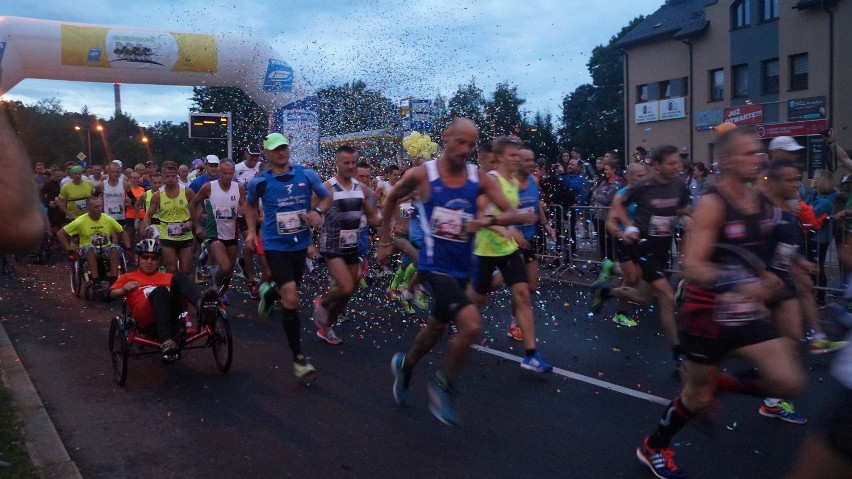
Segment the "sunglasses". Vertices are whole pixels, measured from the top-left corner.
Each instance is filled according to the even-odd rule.
[[[138,257],[142,260],[150,260],[152,261],[157,260],[161,257],[160,256],[155,254],[143,254]]]

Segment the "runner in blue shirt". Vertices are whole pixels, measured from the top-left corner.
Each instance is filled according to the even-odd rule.
[[[444,150],[440,158],[409,170],[390,192],[382,207],[382,227],[378,262],[385,262],[393,250],[391,240],[393,217],[399,201],[416,191],[421,221],[425,231],[424,246],[419,253],[418,270],[421,282],[431,290],[434,301],[429,321],[417,336],[409,352],[394,354],[391,365],[395,379],[393,389],[395,401],[402,406],[408,401],[408,387],[413,368],[444,334],[450,321],[454,321],[459,331],[451,337],[446,363],[429,383],[430,412],[444,424],[453,425],[459,423],[454,404],[453,382],[457,379],[461,365],[482,330],[481,316],[465,292],[471,274],[472,232],[491,225],[505,225],[535,221],[535,214],[519,214],[508,202],[496,180],[465,161],[477,146],[478,130],[474,123],[464,117],[452,121],[442,134]],[[476,201],[481,192],[504,213],[476,219]]]
[[[312,208],[312,195],[324,200],[329,193],[314,170],[289,163],[289,139],[280,133],[269,133],[263,142],[266,156],[269,160],[271,168],[253,179],[248,185],[245,214],[248,230],[245,240],[245,246],[254,250],[258,241],[256,230],[259,204],[262,200],[264,219],[261,229],[264,250],[277,290],[265,283],[261,288],[258,311],[261,318],[267,318],[276,299],[281,297],[283,305],[283,326],[293,357],[295,375],[308,385],[316,379],[315,368],[307,362],[300,345],[301,326],[298,314],[299,300],[298,287],[302,279],[306,256],[316,257],[316,250],[312,243],[312,229],[322,225],[322,210]]]

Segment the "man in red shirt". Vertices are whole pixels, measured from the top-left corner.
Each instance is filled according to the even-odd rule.
[[[195,306],[197,312],[201,315],[202,292],[187,275],[180,272],[174,274],[160,272],[161,247],[157,239],[146,239],[139,242],[135,248],[139,264],[138,270],[120,276],[110,289],[109,298],[114,299],[124,297],[130,312],[141,330],[155,325],[158,340],[162,343],[161,351],[164,362],[173,362],[177,357],[179,349],[172,336],[181,328],[180,316],[190,303]]]

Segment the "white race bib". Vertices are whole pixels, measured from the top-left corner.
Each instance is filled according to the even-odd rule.
[[[469,236],[465,229],[466,222],[475,218],[472,214],[457,210],[436,206],[432,212],[430,223],[430,231],[432,236],[452,241],[461,242],[467,241]]]
[[[74,204],[77,211],[83,211],[87,210],[87,199],[81,199],[83,200],[78,200],[74,201]]]
[[[769,266],[772,268],[782,271],[789,271],[792,261],[793,256],[796,254],[798,247],[794,245],[779,242],[776,247]]]
[[[230,206],[214,206],[213,211],[215,219],[232,219],[236,217],[236,213],[235,209]]]
[[[339,246],[340,250],[345,250],[355,248],[358,246],[359,240],[358,234],[360,230],[354,229],[350,230],[340,230],[339,239]]]
[[[677,217],[673,216],[658,216],[652,215],[650,218],[648,231],[650,236],[660,237],[673,236],[674,227]]]
[[[403,203],[399,205],[400,213],[400,217],[403,219],[408,219],[411,217],[412,211],[412,204],[410,203]]]
[[[124,213],[124,209],[122,205],[118,204],[114,204],[116,205],[109,205],[107,210],[107,214],[111,216],[120,215]]]
[[[714,320],[726,326],[739,326],[752,321],[763,319],[763,305],[758,302],[746,300],[740,293],[733,291],[716,294]]]
[[[182,223],[178,222],[179,223],[167,223],[166,226],[167,236],[173,237],[182,236],[184,232]]]
[[[276,212],[276,223],[279,236],[280,235],[291,234],[295,234],[305,230],[306,226],[301,217],[306,213],[306,210],[301,210],[286,212]]]
[[[96,246],[101,246],[107,243],[108,243],[103,235],[97,234],[90,236],[91,245]]]

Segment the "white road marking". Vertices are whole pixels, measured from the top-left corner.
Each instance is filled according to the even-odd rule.
[[[672,400],[631,389],[594,378],[582,375],[560,368],[554,367],[553,373],[567,378],[576,380],[633,397],[662,405],[668,405]],[[523,360],[523,358],[494,349],[473,344],[472,348],[478,351],[496,356],[519,363]]]

